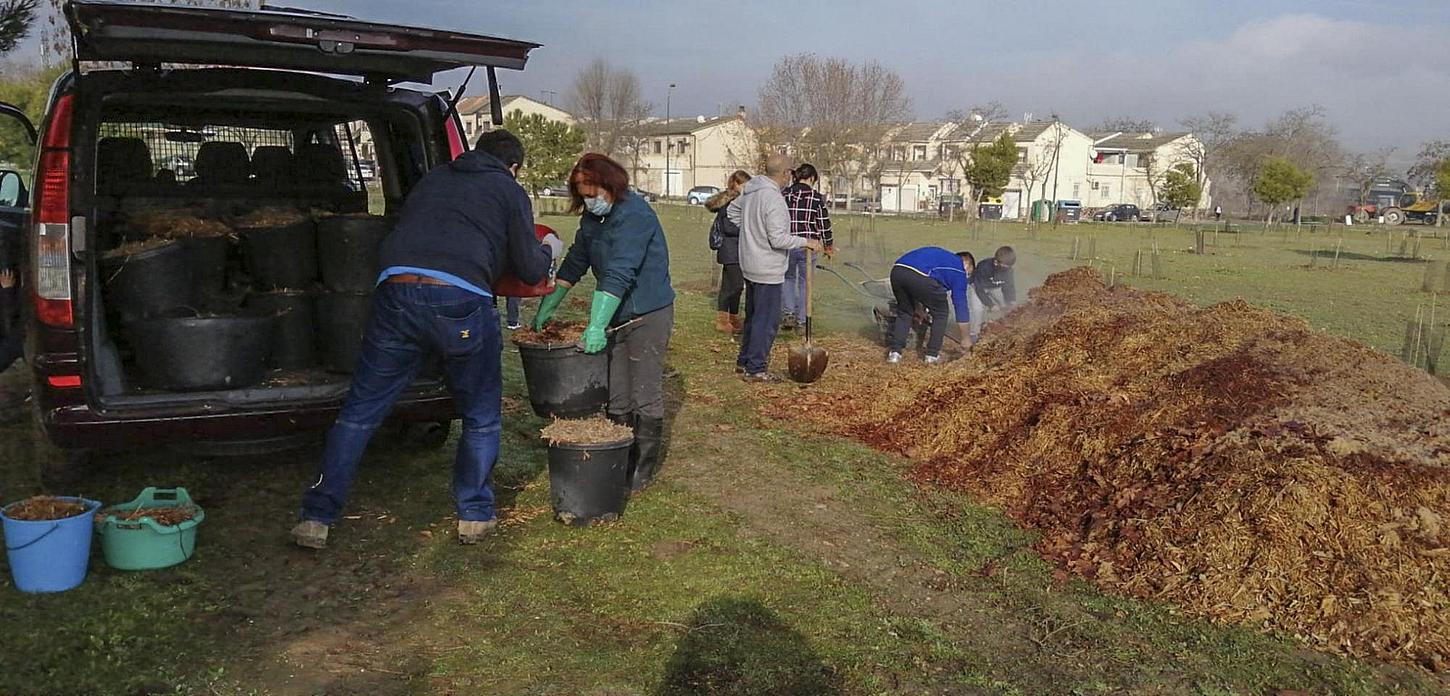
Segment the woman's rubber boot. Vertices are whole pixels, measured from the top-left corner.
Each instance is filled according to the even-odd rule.
[[[733,325],[731,321],[731,316],[728,312],[722,311],[717,311],[716,330],[722,333],[728,334],[733,332]]]
[[[636,417],[635,422],[635,439],[631,454],[629,477],[631,493],[639,493],[651,484],[661,464],[664,454],[664,419],[656,418]]]

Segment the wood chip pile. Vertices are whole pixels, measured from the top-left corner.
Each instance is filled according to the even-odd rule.
[[[541,437],[551,445],[558,444],[567,444],[582,445],[612,443],[633,438],[632,428],[615,423],[602,416],[594,416],[589,418],[575,419],[555,419],[541,430]]]
[[[1076,269],[1052,276],[1023,307],[990,326],[972,357],[942,368],[888,370],[866,363],[809,396],[811,408],[791,408],[881,448],[915,457],[918,481],[969,492],[1042,533],[1038,550],[1070,571],[1127,594],[1170,601],[1197,615],[1289,633],[1318,649],[1416,664],[1439,672],[1450,668],[1450,389],[1432,377],[1359,343],[1315,332],[1304,321],[1236,301],[1200,308],[1173,296],[1105,286],[1093,270]]]

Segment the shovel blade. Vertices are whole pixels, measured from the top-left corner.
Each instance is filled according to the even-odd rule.
[[[792,348],[788,357],[788,373],[791,380],[800,383],[812,383],[818,380],[826,369],[829,360],[827,352],[822,347],[812,346]]]

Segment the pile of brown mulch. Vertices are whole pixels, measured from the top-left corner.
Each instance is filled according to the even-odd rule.
[[[633,434],[631,427],[617,424],[601,416],[595,416],[590,418],[580,419],[555,419],[547,426],[541,430],[541,437],[550,444],[599,444],[619,441],[632,438]]]
[[[309,217],[296,209],[284,207],[263,207],[252,211],[235,219],[235,225],[239,228],[267,228],[284,227],[307,221]]]
[[[1289,633],[1319,649],[1417,664],[1440,672],[1450,669],[1450,393],[1437,379],[1359,343],[1315,332],[1304,321],[1236,301],[1201,308],[1169,295],[1106,287],[1093,271],[1078,269],[1052,276],[1025,305],[991,326],[971,358],[941,369],[882,370],[878,362],[853,371],[833,362],[837,388],[811,394],[812,407],[790,411],[919,461],[913,477],[922,482],[968,492],[1043,533],[1037,548],[1064,569],[1131,595],[1167,600],[1203,617]]]
[[[534,346],[548,347],[574,344],[579,342],[587,325],[581,322],[548,322],[541,331],[535,331],[530,328],[521,328],[513,333],[512,339],[516,344]]]
[[[11,505],[5,510],[5,515],[11,519],[23,521],[48,521],[65,519],[79,515],[85,512],[85,504],[72,500],[66,500],[53,496],[42,495],[29,498]]]
[[[182,506],[139,508],[132,510],[103,510],[97,513],[96,522],[104,522],[109,518],[113,517],[118,521],[128,522],[135,521],[148,517],[161,526],[174,526],[190,520],[196,516],[197,508],[191,505]]]

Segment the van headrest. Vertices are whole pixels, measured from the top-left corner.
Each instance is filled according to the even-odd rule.
[[[97,143],[96,167],[97,189],[103,192],[111,192],[119,187],[132,184],[146,183],[151,180],[153,164],[149,147],[142,139],[131,137],[106,137]]]
[[[291,150],[285,146],[258,146],[253,152],[251,160],[251,170],[255,180],[274,183],[294,179],[294,160]]]
[[[311,143],[299,146],[297,153],[296,171],[300,180],[317,183],[343,183],[346,179],[346,168],[341,150],[334,145],[319,143]]]
[[[241,142],[214,141],[204,143],[199,147],[194,165],[197,178],[209,183],[221,183],[225,184],[244,183],[247,179],[250,172],[250,161],[245,147]]]

